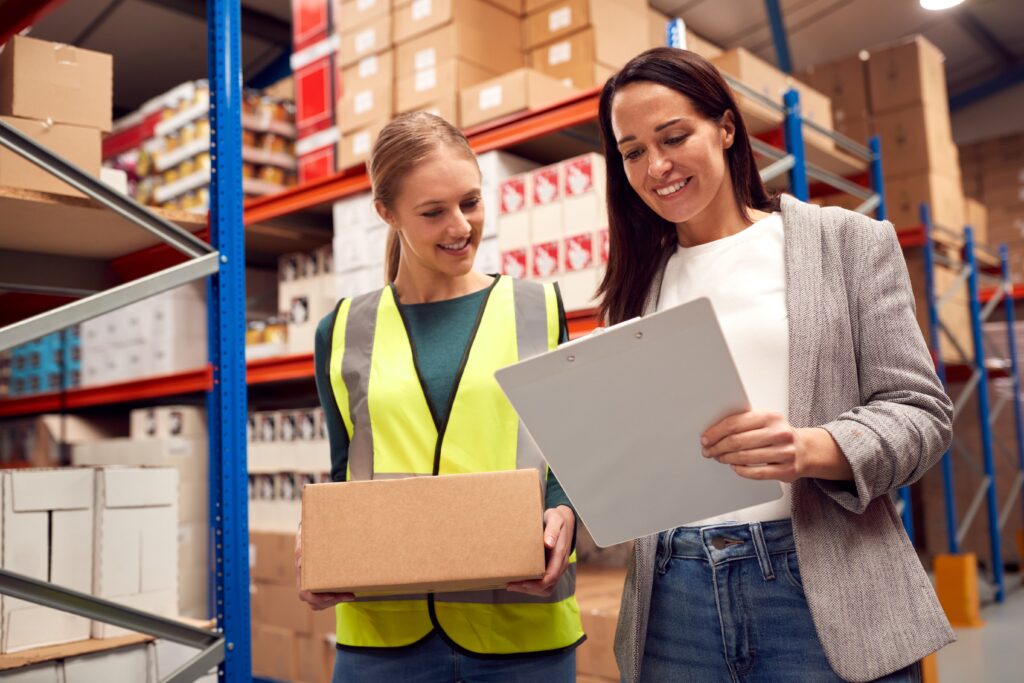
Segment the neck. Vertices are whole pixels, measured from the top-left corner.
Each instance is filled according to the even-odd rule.
[[[680,245],[684,247],[691,247],[715,241],[738,233],[769,214],[747,207],[746,218],[735,200],[731,185],[727,179],[715,199],[698,215],[685,222],[676,224],[677,237]]]
[[[491,284],[492,278],[472,270],[463,275],[455,276],[413,267],[403,260],[399,266],[398,274],[394,282],[394,287],[401,303],[408,304],[428,303],[447,300],[478,292]]]

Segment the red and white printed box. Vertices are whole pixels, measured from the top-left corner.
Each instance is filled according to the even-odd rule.
[[[597,231],[608,225],[606,202],[606,170],[604,158],[597,154],[587,154],[562,162],[565,192],[564,207],[564,228],[568,234]]]
[[[595,265],[595,257],[594,250],[595,242],[593,232],[585,232],[566,237],[564,241],[563,260],[563,270],[567,273],[581,271],[591,268]]]
[[[596,256],[598,264],[602,267],[608,263],[610,247],[610,232],[608,228],[598,231],[597,236]]]
[[[535,243],[561,239],[563,226],[563,208],[562,203],[563,193],[562,170],[559,165],[551,165],[534,171],[531,175],[530,201],[531,227]]]
[[[592,267],[581,270],[563,273],[557,279],[562,296],[564,309],[569,312],[591,309],[597,307],[596,294],[597,287],[603,274],[603,269]]]
[[[560,265],[561,255],[563,248],[561,241],[551,241],[547,242],[535,242],[532,247],[532,257],[533,265],[532,276],[535,278],[549,278],[557,274],[561,271]]]
[[[292,14],[293,50],[297,51],[323,40],[329,36],[332,30],[332,0],[291,0]]]
[[[339,164],[338,150],[340,137],[337,127],[331,127],[301,139],[296,142],[295,148],[298,159],[298,174],[300,183],[310,182],[333,175],[338,170]]]
[[[336,78],[336,61],[334,52],[329,52],[296,67],[293,59],[296,112],[296,126],[300,140],[314,133],[334,126],[337,95]]]
[[[499,213],[497,235],[501,273],[508,276],[518,278],[530,278],[532,262],[531,253],[530,176],[525,174],[503,180],[499,185]]]

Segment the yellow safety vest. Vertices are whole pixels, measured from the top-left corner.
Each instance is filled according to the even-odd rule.
[[[455,389],[448,421],[440,421],[433,416],[420,378],[408,333],[391,287],[339,303],[333,333],[330,363],[330,383],[349,438],[348,480],[465,473],[537,468],[546,481],[547,465],[494,379],[495,370],[557,347],[560,315],[554,286],[497,277],[486,294]],[[399,647],[413,644],[435,631],[467,652],[483,654],[517,654],[557,650],[575,645],[584,637],[575,595],[575,552],[568,568],[550,597],[543,598],[500,590],[378,598],[337,605],[337,643],[354,647]]]

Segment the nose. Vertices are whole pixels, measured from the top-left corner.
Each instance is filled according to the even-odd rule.
[[[648,173],[651,178],[658,179],[663,178],[671,171],[671,163],[666,156],[653,153],[649,153]]]

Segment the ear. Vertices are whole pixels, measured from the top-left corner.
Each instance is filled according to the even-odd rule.
[[[391,211],[379,200],[374,200],[374,209],[380,218],[391,227],[397,230],[397,221],[392,211]]]
[[[720,126],[722,137],[723,149],[729,149],[734,144],[736,129],[735,119],[732,110],[728,110],[723,114]]]

